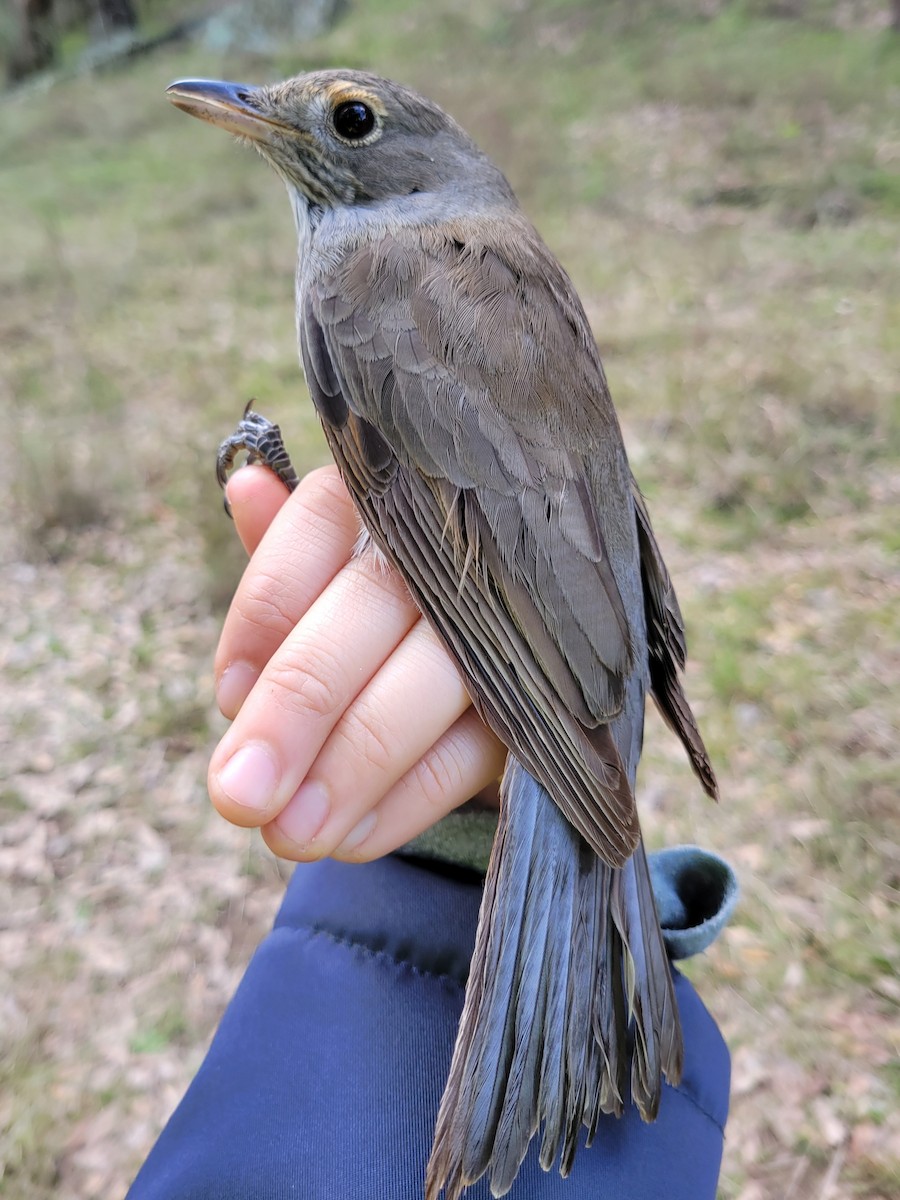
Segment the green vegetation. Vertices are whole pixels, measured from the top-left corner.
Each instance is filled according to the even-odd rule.
[[[293,226],[279,183],[245,150],[173,112],[161,93],[179,74],[265,79],[324,64],[365,66],[421,87],[451,110],[505,168],[525,207],[573,275],[592,320],[631,453],[686,611],[691,650],[690,688],[721,775],[723,803],[715,810],[698,793],[671,737],[652,719],[642,775],[645,821],[652,842],[698,840],[731,858],[743,879],[744,904],[724,941],[691,970],[733,1047],[736,1086],[722,1182],[723,1200],[889,1198],[900,1183],[897,1059],[900,944],[897,788],[900,472],[900,37],[883,30],[884,3],[847,7],[830,3],[538,0],[374,0],[357,6],[330,35],[271,62],[185,48],[51,89],[6,96],[0,115],[0,329],[8,516],[2,531],[5,683],[0,691],[0,737],[13,747],[0,770],[0,908],[19,915],[0,935],[0,961],[17,975],[8,989],[30,1032],[0,1033],[5,1175],[0,1188],[11,1200],[120,1194],[187,1080],[251,945],[265,927],[281,883],[272,861],[203,808],[204,762],[217,733],[208,674],[217,618],[242,564],[213,479],[213,453],[251,394],[283,428],[299,468],[324,461],[325,451],[297,368],[293,321]]]

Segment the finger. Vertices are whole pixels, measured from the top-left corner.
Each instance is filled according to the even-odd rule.
[[[398,574],[385,571],[373,554],[352,558],[325,588],[271,658],[212,757],[209,774],[209,791],[214,804],[222,815],[238,825],[257,825],[275,818],[293,796],[340,717],[417,620],[419,614]]]
[[[348,861],[369,861],[398,849],[495,781],[503,768],[506,752],[502,744],[485,726],[472,707],[462,716],[388,793],[375,808],[368,812],[335,850],[332,857]],[[283,836],[275,822],[262,827],[262,835],[269,848],[280,857],[296,859],[296,846]]]
[[[433,630],[420,619],[338,721],[302,783],[275,821],[281,837],[293,844],[293,858],[317,859],[332,853],[368,813],[472,704],[456,669]]]
[[[318,596],[349,559],[359,535],[359,518],[335,467],[327,467],[309,473],[274,516],[239,585],[226,617],[215,658],[216,695],[219,706],[225,717],[234,718],[271,657]],[[250,525],[261,523],[252,518]]]
[[[270,470],[260,465],[250,465],[239,470],[229,479],[226,491],[227,499],[237,532],[248,555],[254,553],[275,516],[291,495],[286,488]]]

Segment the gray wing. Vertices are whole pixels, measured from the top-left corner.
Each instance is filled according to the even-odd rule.
[[[682,616],[672,582],[655,538],[646,505],[636,482],[632,478],[632,491],[636,514],[645,604],[651,693],[663,717],[682,742],[692,766],[708,796],[718,800],[718,787],[714,772],[696,722],[681,685],[680,676],[686,661],[686,646]]]
[[[506,254],[436,232],[427,242],[395,236],[358,248],[304,294],[299,316],[301,348],[308,381],[332,450],[369,529],[408,582],[414,596],[460,665],[476,705],[500,737],[548,790],[571,822],[606,861],[619,866],[635,847],[638,829],[631,787],[607,723],[621,710],[627,678],[640,659],[612,560],[629,587],[639,568],[627,462],[587,324],[553,258],[529,265],[514,246]]]

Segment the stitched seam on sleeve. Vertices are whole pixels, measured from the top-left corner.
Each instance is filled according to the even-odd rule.
[[[375,949],[363,941],[338,935],[328,929],[314,925],[280,925],[275,928],[274,933],[284,932],[304,935],[311,941],[316,938],[324,938],[331,943],[354,951],[379,962],[408,970],[419,977],[435,980],[443,984],[448,984],[460,991],[464,991],[465,984],[455,976],[430,970],[408,959],[392,955],[388,951]]]
[[[682,1084],[672,1089],[675,1093],[684,1099],[693,1107],[710,1121],[718,1131],[722,1137],[724,1137],[725,1129],[723,1124],[689,1091],[685,1089]]]

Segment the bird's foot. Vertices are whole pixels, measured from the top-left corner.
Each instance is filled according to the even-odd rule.
[[[297,487],[299,480],[284,445],[279,426],[253,410],[254,400],[250,399],[246,407],[243,416],[234,433],[219,445],[216,463],[216,475],[218,483],[224,490],[238,454],[245,450],[247,455],[246,464],[260,463],[270,469],[291,492]],[[226,496],[225,509],[230,517],[231,510]]]

